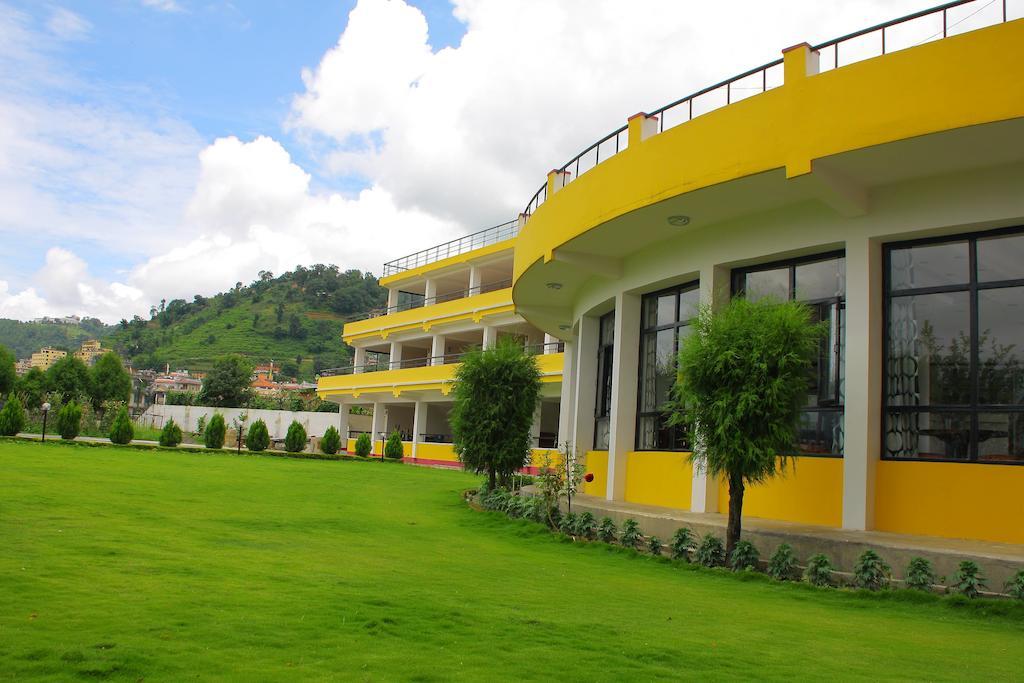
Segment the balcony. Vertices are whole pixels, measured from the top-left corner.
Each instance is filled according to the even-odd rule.
[[[382,281],[394,276],[405,275],[424,267],[515,238],[519,229],[518,218],[465,236],[385,263]]]

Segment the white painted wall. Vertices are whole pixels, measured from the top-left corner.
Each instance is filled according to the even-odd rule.
[[[253,409],[219,408],[197,406],[151,405],[138,420],[140,424],[160,428],[171,418],[185,431],[196,431],[199,418],[205,415],[207,422],[216,411],[223,415],[229,428],[242,412],[248,414],[247,425],[262,418],[267,425],[271,438],[284,438],[292,421],[297,420],[306,430],[310,437],[322,437],[328,427],[333,426],[340,429],[342,417],[337,413]],[[348,426],[353,429],[368,429],[369,416],[361,415],[348,415]]]

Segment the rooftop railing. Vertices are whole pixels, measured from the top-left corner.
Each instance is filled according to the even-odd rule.
[[[1001,23],[1024,16],[1024,0],[957,0],[892,20],[813,46],[819,54],[819,73],[873,57],[887,54],[935,40]],[[647,115],[657,118],[658,131],[663,132],[703,114],[782,85],[783,81],[783,59],[777,59],[705,88],[655,110]],[[627,126],[623,126],[597,141],[555,170],[563,176],[562,183],[567,184],[628,147]],[[524,211],[528,217],[547,200],[548,185],[546,181],[531,198]]]
[[[403,257],[384,264],[384,277],[400,273],[493,244],[513,238],[518,234],[518,219],[509,221]]]

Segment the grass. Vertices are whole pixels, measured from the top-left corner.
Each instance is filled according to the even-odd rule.
[[[370,680],[521,679],[611,680],[673,678],[1008,679],[1024,671],[1024,620],[1017,609],[984,611],[901,593],[882,598],[737,577],[721,571],[693,570],[598,544],[572,544],[529,523],[468,509],[458,494],[477,480],[464,473],[362,462],[325,462],[5,441],[0,450],[0,679],[292,680],[329,678]]]

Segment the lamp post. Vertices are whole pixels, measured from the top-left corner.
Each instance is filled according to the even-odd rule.
[[[47,418],[51,405],[49,402],[44,402],[41,406],[43,416],[42,427],[42,434],[41,441],[45,443],[46,430]]]

